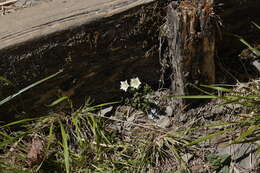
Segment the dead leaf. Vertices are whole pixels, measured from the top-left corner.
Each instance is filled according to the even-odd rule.
[[[44,155],[43,151],[44,145],[43,140],[41,140],[38,136],[34,136],[36,137],[33,137],[31,147],[29,153],[27,154],[28,162],[28,163],[31,167],[40,163],[43,159]]]

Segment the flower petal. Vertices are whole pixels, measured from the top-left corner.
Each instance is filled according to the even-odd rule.
[[[125,91],[126,92],[129,86],[129,84],[128,84],[127,80],[125,81],[121,81],[120,84],[121,82],[120,89]]]
[[[138,89],[141,84],[141,83],[138,77],[131,79],[130,86],[134,88]]]

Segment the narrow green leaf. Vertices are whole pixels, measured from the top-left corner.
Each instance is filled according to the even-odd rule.
[[[234,141],[234,142],[238,142],[243,140],[248,136],[252,134],[253,134],[253,132],[259,129],[260,125],[260,122],[259,124],[251,126],[245,131],[238,136],[240,137],[237,137]]]
[[[257,155],[259,155],[260,153],[260,146],[259,144],[256,150]]]
[[[225,100],[227,100],[223,103],[219,105],[224,105],[233,104],[231,103],[235,104],[237,103],[238,104],[239,104],[239,100],[241,99],[233,99],[226,97],[224,97]]]
[[[238,39],[249,48],[254,54],[259,55],[260,55],[260,51],[251,46],[251,45],[242,38]]]
[[[31,131],[26,131],[28,132],[23,132],[19,134],[14,137],[12,137],[1,142],[0,144],[0,148],[11,144],[18,140],[19,139],[33,132]]]
[[[2,172],[8,171],[5,173],[10,173],[10,171],[13,173],[31,173],[31,171],[26,171],[21,168],[17,167],[14,165],[7,164],[2,162],[0,162],[0,166],[1,172],[4,171]]]
[[[2,126],[0,126],[0,129],[3,128],[15,125],[20,124],[22,124],[26,122],[33,121],[41,118],[26,118],[28,119],[24,119],[12,122]]]
[[[52,141],[53,141],[54,136],[53,135],[53,123],[52,123],[49,130],[48,140],[47,149],[48,150],[50,146]]]
[[[242,38],[238,39],[251,50],[254,49],[249,43]]]
[[[220,122],[218,123],[214,123],[207,125],[197,127],[193,128],[191,128],[187,131],[192,131],[201,129],[214,127],[225,126],[238,124],[241,122]]]
[[[1,106],[5,103],[11,100],[21,94],[34,87],[54,77],[63,72],[62,71],[62,70],[58,72],[45,78],[34,83],[20,90],[16,93],[12,95],[8,96],[8,97],[0,101],[0,106]]]
[[[219,131],[215,133],[209,134],[211,135],[204,136],[193,141],[188,144],[188,146],[190,146],[195,145],[199,143],[213,138],[214,137],[219,136],[225,133],[227,130],[221,130],[223,131]]]
[[[62,97],[61,97],[58,99],[52,102],[52,103],[48,105],[48,107],[52,107],[64,101],[65,100],[69,99],[69,97],[68,96],[64,96]]]
[[[253,26],[254,24],[256,28],[257,27],[260,31],[260,26],[254,22],[252,22]]]
[[[171,96],[169,97],[177,98],[192,99],[207,99],[218,98],[222,98],[220,96],[210,95],[192,95],[188,96]]]
[[[191,84],[192,86],[193,87],[199,91],[205,94],[206,95],[214,95],[210,93],[209,92],[202,89],[193,84]]]
[[[231,93],[236,92],[231,89],[229,89],[222,87],[217,86],[205,85],[199,85],[206,88],[208,88],[219,91],[226,92],[233,92]]]
[[[8,139],[13,138],[11,136],[4,132],[1,132],[0,130],[0,135],[5,138],[10,138]]]
[[[63,151],[64,159],[65,163],[66,173],[70,173],[69,157],[69,153],[68,140],[68,135],[65,130],[61,121],[59,122],[60,124],[61,131],[62,137],[62,141]]]
[[[250,139],[246,139],[242,141],[232,141],[231,145],[232,144],[239,144],[248,143],[246,144],[250,143],[254,143],[258,141],[260,141],[260,136],[255,136],[257,137],[253,137]]]
[[[102,129],[99,128],[99,132],[101,136],[107,144],[111,144],[109,140],[104,133]]]

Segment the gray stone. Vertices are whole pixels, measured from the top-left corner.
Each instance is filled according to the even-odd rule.
[[[156,123],[159,127],[164,128],[168,128],[172,125],[171,122],[170,118],[165,116],[161,116],[160,115],[159,120],[158,119]]]
[[[101,116],[105,116],[108,112],[112,111],[113,107],[114,106],[109,106],[111,107],[108,107],[104,109],[103,109],[100,111],[99,111],[98,115]]]
[[[165,111],[166,115],[166,116],[170,117],[173,116],[173,108],[171,106],[167,106]]]
[[[257,145],[255,144],[250,144],[244,143],[246,144],[236,144],[228,146],[224,148],[220,148],[220,147],[217,149],[220,156],[221,155],[227,154],[231,155],[231,157],[234,163],[235,167],[237,167],[244,170],[251,171],[255,170],[259,161],[260,161],[260,157],[258,156],[257,155],[256,151]]]
[[[193,156],[193,154],[188,153],[184,153],[186,154],[182,155],[182,158],[184,162],[188,163]]]
[[[252,62],[252,64],[258,71],[260,74],[260,61],[258,60],[256,60]]]

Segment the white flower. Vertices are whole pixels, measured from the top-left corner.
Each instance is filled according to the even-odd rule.
[[[139,87],[141,83],[138,77],[131,79],[130,86],[134,88],[138,89],[138,87]]]
[[[120,84],[121,82],[120,89],[125,91],[126,92],[129,86],[129,84],[128,84],[127,80],[125,81],[121,81]]]

